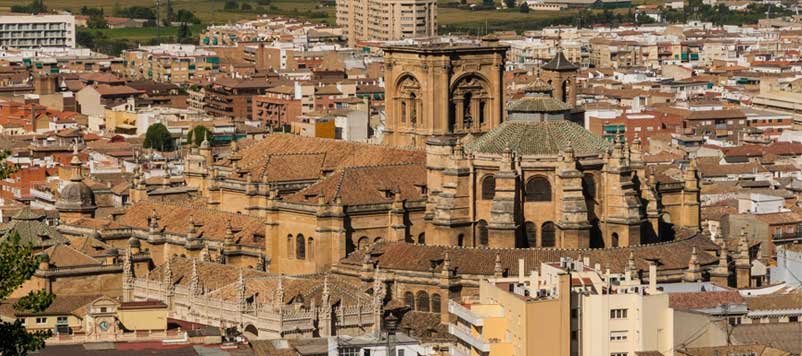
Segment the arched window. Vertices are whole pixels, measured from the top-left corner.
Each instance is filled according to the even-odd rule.
[[[417,311],[425,312],[429,312],[430,311],[429,304],[429,297],[427,293],[423,291],[419,291],[417,294],[417,299],[416,297],[417,305]]]
[[[382,237],[377,237],[374,239],[374,243],[377,243],[382,241]]]
[[[361,237],[360,237],[357,244],[357,248],[361,250],[366,248],[369,244],[369,239],[367,236],[363,236]]]
[[[525,225],[526,247],[532,248],[537,246],[537,229],[536,225],[532,222],[526,222]]]
[[[425,238],[425,232],[421,232],[423,233],[420,233],[417,240],[418,244],[424,244],[426,243]]]
[[[583,194],[586,199],[595,199],[597,190],[596,189],[595,179],[593,174],[588,173],[583,176],[582,180]]]
[[[287,258],[291,259],[294,255],[294,251],[293,246],[294,238],[290,233],[287,237],[287,247],[286,245],[287,251]]]
[[[406,235],[405,238],[405,242],[410,243],[415,243],[413,236],[409,235]]]
[[[410,123],[415,124],[417,119],[417,109],[416,96],[413,92],[410,95]]]
[[[496,187],[495,178],[493,175],[487,175],[482,179],[481,188],[481,196],[482,200],[492,200],[495,195],[495,191]]]
[[[431,311],[434,313],[440,313],[441,311],[441,298],[439,294],[436,293],[432,295],[431,300]]]
[[[411,292],[405,292],[404,297],[404,302],[406,306],[411,308],[412,309],[416,308],[415,307],[415,298],[413,293]]]
[[[612,233],[611,238],[611,247],[618,247],[619,245],[619,235],[616,233]]]
[[[483,220],[481,220],[477,222],[477,232],[479,244],[481,246],[487,246],[489,242],[487,222]]]
[[[459,234],[457,238],[457,242],[458,246],[463,247],[464,245],[464,234]]]
[[[552,200],[552,196],[551,183],[544,177],[537,177],[533,177],[528,180],[525,187],[525,197],[526,201],[543,202]]]
[[[311,237],[310,236],[307,240],[307,247],[306,254],[307,256],[310,260],[314,258],[314,250],[315,252],[314,245],[314,239]]]
[[[556,229],[554,223],[550,222],[545,222],[541,228],[541,247],[555,247],[556,243],[556,236],[555,238]]]
[[[402,101],[401,104],[401,113],[400,118],[401,116],[401,122],[406,122],[407,112],[407,103],[404,101]]]
[[[568,103],[569,94],[570,88],[570,83],[568,80],[564,80],[562,84],[562,96],[561,100],[566,103]]]
[[[467,129],[471,128],[473,120],[473,113],[471,112],[472,100],[472,93],[465,93],[463,100],[463,127]]]
[[[479,126],[481,127],[483,126],[485,121],[486,103],[485,101],[480,101],[479,104]]]
[[[300,234],[298,234],[296,238],[296,258],[300,260],[302,260],[306,258],[306,242],[304,236]]]

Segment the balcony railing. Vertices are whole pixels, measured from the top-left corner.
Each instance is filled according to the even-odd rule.
[[[490,350],[489,344],[485,342],[480,338],[473,335],[470,331],[458,326],[453,324],[449,324],[449,332],[450,334],[467,343],[478,350],[482,352],[489,352]]]
[[[469,310],[453,300],[448,300],[448,309],[449,313],[453,314],[464,320],[469,323],[475,326],[483,326],[483,319],[478,316]]]

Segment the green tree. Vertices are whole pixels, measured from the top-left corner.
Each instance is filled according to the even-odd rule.
[[[252,10],[252,6],[248,3],[242,3],[240,9],[244,11]]]
[[[176,18],[175,20],[179,22],[184,22],[188,23],[197,24],[201,23],[200,19],[192,12],[188,10],[184,9],[179,9],[176,13]]]
[[[524,3],[523,1],[519,7],[519,12],[524,13],[528,13],[530,10],[528,3],[524,1]]]
[[[175,150],[175,144],[167,128],[162,123],[157,123],[150,126],[147,130],[144,142],[142,147],[153,149],[164,152]]]
[[[87,23],[87,27],[91,29],[103,29],[108,28],[108,24],[104,16],[100,15],[93,15],[88,18]]]
[[[206,127],[202,125],[198,125],[193,128],[187,135],[187,143],[190,144],[199,145],[206,139],[207,135],[211,139],[212,134]]]
[[[34,254],[32,245],[21,243],[19,235],[15,232],[0,240],[0,277],[0,301],[6,300],[10,294],[26,281],[32,277],[43,257],[42,255]],[[9,356],[26,355],[30,352],[38,350],[45,346],[45,340],[53,334],[50,330],[33,332],[28,332],[20,319],[13,322],[0,322],[0,355]],[[44,311],[53,301],[53,295],[43,290],[31,292],[17,301],[14,305],[15,310],[35,313]]]
[[[493,0],[483,0],[482,2],[483,6],[488,7],[495,7],[495,1]]]
[[[224,10],[230,11],[234,10],[238,10],[239,8],[238,4],[236,0],[227,0],[224,5]]]
[[[508,9],[512,9],[516,7],[517,3],[516,5],[517,0],[504,0],[504,3]]]

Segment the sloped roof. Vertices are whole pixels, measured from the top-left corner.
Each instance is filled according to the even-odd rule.
[[[44,216],[36,213],[32,212],[30,208],[26,207],[13,217],[9,223],[0,225],[0,232],[4,238],[15,232],[19,234],[21,243],[30,243],[37,247],[46,247],[68,241],[54,227],[50,226],[43,222]]]
[[[562,51],[558,51],[558,52],[548,63],[544,64],[541,68],[546,70],[559,71],[573,71],[578,70],[578,67],[567,59],[564,55]]]
[[[537,122],[524,120],[511,120],[503,123],[489,132],[466,145],[466,151],[500,154],[507,148],[520,155],[558,155],[562,149],[571,146],[577,156],[597,155],[601,154],[610,147],[610,143],[580,126],[574,123],[563,120],[550,120]]]
[[[373,262],[383,269],[418,271],[424,272],[428,271],[441,272],[443,256],[448,252],[451,268],[456,268],[460,274],[493,275],[496,255],[498,254],[503,269],[507,270],[510,276],[518,273],[518,259],[524,259],[526,271],[540,268],[540,263],[559,261],[560,257],[579,258],[580,255],[589,258],[591,265],[599,263],[603,269],[609,269],[614,272],[622,272],[627,264],[629,253],[632,253],[636,266],[642,270],[649,270],[649,260],[657,259],[660,263],[658,269],[663,270],[679,270],[687,268],[693,248],[697,248],[697,253],[700,264],[705,265],[716,263],[718,258],[704,251],[718,250],[718,245],[700,235],[694,236],[666,243],[616,248],[588,249],[568,249],[546,248],[512,249],[466,248],[442,246],[419,245],[400,242],[382,242],[374,244],[368,249],[354,252],[340,261],[340,264],[361,266],[365,253],[370,254]]]
[[[418,186],[426,186],[426,170],[423,165],[411,164],[404,165],[389,165],[362,167],[351,167],[340,170],[330,176],[307,188],[285,198],[286,201],[314,203],[322,196],[326,202],[331,202],[338,198],[346,205],[358,205],[388,203],[393,201],[395,192],[401,193],[401,200],[420,200],[424,198]]]
[[[571,106],[561,101],[549,96],[526,96],[510,103],[506,109],[510,112],[539,113],[564,112],[571,110]]]

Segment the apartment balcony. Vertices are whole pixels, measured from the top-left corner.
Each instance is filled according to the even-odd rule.
[[[449,333],[459,339],[470,345],[478,350],[482,352],[490,352],[490,345],[482,340],[481,338],[473,335],[470,331],[458,326],[453,324],[449,324]]]
[[[483,326],[483,319],[478,316],[469,310],[453,300],[448,300],[448,309],[449,313],[455,315],[469,323],[475,326]]]

